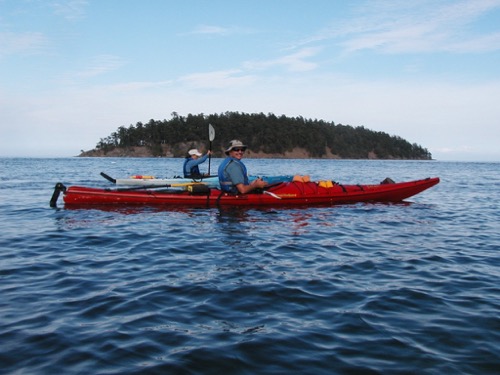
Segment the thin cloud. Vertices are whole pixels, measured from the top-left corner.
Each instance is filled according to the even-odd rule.
[[[283,66],[288,70],[294,72],[301,72],[315,70],[319,64],[305,60],[318,54],[321,49],[316,47],[312,47],[310,48],[305,48],[295,53],[284,56],[276,59],[265,61],[254,61],[246,62],[244,65],[245,68],[258,70],[267,69],[278,66]]]
[[[85,14],[85,9],[88,4],[87,0],[61,0],[59,1],[54,1],[50,4],[53,9],[55,14],[64,18],[68,20],[75,20],[83,18]]]
[[[256,32],[250,28],[234,27],[226,27],[211,25],[199,25],[194,29],[186,34],[184,35],[198,35],[227,36],[239,34],[250,34]]]
[[[366,9],[368,16],[361,18],[366,26],[366,31],[359,31],[360,36],[355,36],[344,43],[347,51],[353,51],[363,49],[377,49],[390,53],[452,51],[470,51],[469,47],[459,47],[463,43],[470,45],[476,43],[478,39],[492,39],[483,35],[474,35],[466,39],[464,37],[464,30],[471,33],[470,29],[477,20],[486,13],[500,7],[500,0],[489,0],[483,1],[477,0],[475,1],[462,1],[438,7],[432,2],[404,6],[400,3],[385,3],[389,6],[377,6],[375,14]]]
[[[305,59],[315,56],[320,50],[320,48],[305,48],[297,52],[276,59],[265,61],[249,61],[244,63],[241,69],[235,69],[203,73],[198,73],[187,75],[180,77],[179,81],[194,88],[213,88],[220,89],[225,88],[249,86],[256,82],[258,78],[256,75],[245,73],[251,71],[271,69],[275,67],[285,67],[288,71],[297,72],[301,72],[314,70],[318,65]]]
[[[88,67],[78,73],[77,72],[77,76],[84,78],[89,78],[97,76],[102,75],[115,70],[119,68],[125,64],[124,60],[116,56],[110,55],[102,55],[94,58],[90,63]]]
[[[230,29],[218,26],[204,25],[200,25],[190,32],[190,34],[194,34],[213,35],[227,35],[231,33]]]
[[[6,56],[16,54],[34,54],[41,53],[48,46],[48,40],[42,33],[36,32],[22,33],[18,34],[10,32],[0,33],[0,58]]]
[[[302,72],[316,69],[317,64],[306,60],[306,59],[314,56],[319,52],[320,48],[305,48],[300,51],[273,60],[265,61],[249,61],[244,63],[241,69],[234,69],[202,73],[196,73],[183,76],[179,78],[179,81],[191,87],[200,89],[209,88],[221,89],[226,88],[242,87],[251,85],[257,81],[258,77],[252,74],[248,74],[249,71],[264,70],[271,69],[275,67],[285,67],[288,71],[297,72]]]
[[[341,47],[343,54],[369,49],[389,53],[450,52],[479,52],[496,50],[500,49],[498,33],[481,33],[474,30],[475,23],[479,22],[480,18],[491,12],[500,10],[500,0],[480,0],[470,1],[466,0],[438,6],[435,1],[421,1],[413,3],[406,1],[372,1],[364,3],[356,9],[354,18],[350,18],[348,23],[335,22],[334,26],[322,30],[312,36],[299,41],[293,48],[316,43],[322,43],[332,41]]]
[[[108,87],[113,91],[122,92],[127,92],[142,91],[156,89],[168,88],[173,85],[173,81],[139,81],[135,82],[130,82],[112,85]]]
[[[470,38],[466,40],[450,43],[447,47],[448,52],[464,53],[476,53],[491,52],[500,50],[500,33],[496,33],[478,37],[476,38]]]
[[[225,88],[246,86],[252,84],[256,79],[256,77],[251,75],[242,75],[242,71],[235,68],[234,70],[218,71],[206,73],[197,73],[184,76],[179,79],[180,82],[188,85],[194,88],[213,88],[220,89]]]

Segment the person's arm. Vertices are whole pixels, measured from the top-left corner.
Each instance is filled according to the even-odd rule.
[[[200,164],[206,161],[209,155],[208,151],[207,154],[206,154],[198,159],[197,161],[198,163],[196,164]]]
[[[207,157],[206,156],[199,158],[195,160],[196,159],[189,160],[186,165],[186,169],[190,171],[193,167],[198,165],[202,163],[206,160]]]
[[[250,184],[246,185],[242,183],[236,184],[236,187],[240,194],[247,194],[256,189],[260,188],[264,188],[268,184],[260,178],[256,178],[258,179],[253,180]]]
[[[229,163],[225,170],[229,179],[230,179],[232,183],[236,188],[240,194],[246,194],[256,189],[265,187],[268,184],[260,178],[256,179],[249,184],[245,184],[246,179],[244,175],[243,170],[239,164],[240,163]]]

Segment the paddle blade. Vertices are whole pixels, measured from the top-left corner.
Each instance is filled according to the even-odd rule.
[[[100,175],[109,181],[115,184],[116,184],[116,179],[115,179],[103,172],[101,172]]]
[[[215,137],[215,130],[211,124],[207,125],[209,126],[209,140],[211,143],[214,139]]]

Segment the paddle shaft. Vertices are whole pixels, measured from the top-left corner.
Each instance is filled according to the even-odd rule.
[[[171,187],[180,187],[187,188],[187,187],[192,185],[203,184],[202,182],[194,182],[178,183],[174,183],[157,185],[149,184],[146,181],[144,185],[135,186],[127,188],[123,188],[117,189],[121,191],[134,190],[147,189]],[[107,180],[115,184],[116,184],[117,180],[115,179],[103,172],[99,174]]]
[[[149,184],[137,186],[122,188],[118,188],[115,190],[120,191],[129,191],[145,189],[150,189],[175,187],[179,187],[184,188],[185,191],[189,186],[200,185],[204,185],[203,183],[199,183],[193,182],[195,183],[175,183],[169,184],[153,185]],[[107,189],[105,190],[112,191],[112,189],[111,189]]]
[[[208,170],[208,175],[210,175],[211,158],[212,143],[210,140],[209,145],[209,149],[210,153],[209,155]]]
[[[211,157],[212,146],[212,142],[215,137],[215,130],[211,124],[209,124],[209,151],[210,151],[209,155],[208,172],[209,177],[210,175]]]

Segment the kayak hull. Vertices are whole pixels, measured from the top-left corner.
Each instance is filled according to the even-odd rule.
[[[107,189],[78,186],[71,186],[63,189],[63,199],[66,206],[111,205],[148,205],[181,206],[215,207],[220,206],[297,206],[330,205],[363,202],[400,202],[421,192],[439,183],[439,178],[435,177],[418,180],[395,183],[385,183],[370,185],[350,185],[332,184],[328,186],[315,182],[282,182],[268,188],[262,192],[243,195],[235,195],[224,193],[217,189],[210,189],[200,192],[201,189],[193,189],[193,192],[181,190],[145,188],[144,187],[121,189]]]

